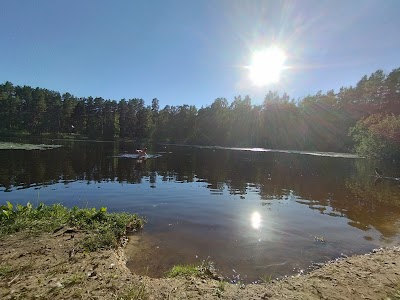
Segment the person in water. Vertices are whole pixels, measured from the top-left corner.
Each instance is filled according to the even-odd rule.
[[[147,154],[147,147],[146,147],[142,149],[137,149],[136,152],[139,156],[146,156]]]

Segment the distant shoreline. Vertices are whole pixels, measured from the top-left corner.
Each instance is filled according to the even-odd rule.
[[[260,152],[283,153],[296,154],[300,154],[318,156],[330,157],[351,158],[366,158],[352,153],[328,152],[318,151],[296,150],[289,150],[273,149],[253,147],[235,147],[213,146],[194,145],[186,144],[180,144],[160,143],[160,145],[182,146],[183,147],[192,147],[210,149],[233,150],[239,151]]]

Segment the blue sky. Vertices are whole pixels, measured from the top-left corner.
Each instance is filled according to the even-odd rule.
[[[270,90],[285,92],[296,99],[318,92],[353,85],[364,75],[382,68],[386,73],[400,66],[400,1],[394,0],[377,1],[365,0],[303,1],[207,0],[112,1],[94,0],[79,1],[45,0],[38,1],[24,0],[2,0],[0,4],[0,82],[10,81],[17,85],[37,86],[62,92],[69,92],[79,97],[100,96],[106,99],[143,98],[149,105],[154,97],[160,99],[160,106],[189,104],[198,107],[210,105],[217,97],[226,97],[230,103],[236,95],[249,95],[255,104],[261,103],[264,95]],[[257,87],[249,80],[248,69],[253,51],[276,44],[286,52],[288,69],[284,70],[278,83]]]

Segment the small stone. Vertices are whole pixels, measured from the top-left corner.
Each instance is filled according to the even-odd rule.
[[[109,269],[113,269],[115,267],[115,263],[111,263]]]
[[[97,275],[97,272],[95,271],[90,271],[88,272],[87,273],[87,277],[93,277]]]

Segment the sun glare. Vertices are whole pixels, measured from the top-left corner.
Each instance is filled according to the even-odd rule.
[[[284,52],[280,48],[276,47],[271,47],[254,53],[252,58],[252,62],[249,68],[249,75],[251,80],[255,85],[259,86],[263,86],[272,83],[276,83],[279,81],[282,70],[285,68],[284,64],[286,60],[286,56]]]
[[[257,212],[253,212],[251,216],[251,226],[255,229],[259,229],[261,224],[261,215]]]

